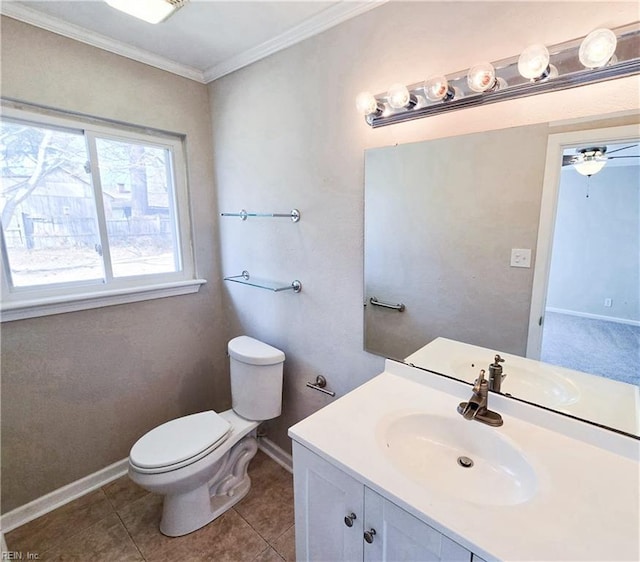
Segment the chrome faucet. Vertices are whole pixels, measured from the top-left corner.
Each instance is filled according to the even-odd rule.
[[[484,379],[485,371],[481,370],[474,384],[472,396],[468,402],[463,402],[458,405],[457,410],[466,420],[475,420],[489,425],[495,427],[501,426],[503,422],[502,418],[499,414],[488,409],[488,382]]]
[[[501,392],[501,384],[506,376],[503,372],[503,367],[499,364],[505,361],[499,354],[496,354],[494,358],[494,363],[489,365],[489,377],[488,386],[489,390],[492,390],[497,392]]]

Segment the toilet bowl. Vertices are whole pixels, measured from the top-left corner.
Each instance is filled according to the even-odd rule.
[[[277,417],[281,412],[283,352],[252,338],[241,336],[230,341],[228,346],[230,365],[233,408],[224,412],[205,411],[172,420],[149,431],[134,444],[129,455],[129,477],[141,487],[164,496],[163,512],[159,530],[165,535],[174,537],[190,533],[212,521],[238,502],[249,492],[251,482],[247,472],[248,464],[257,452],[256,429],[261,421]]]

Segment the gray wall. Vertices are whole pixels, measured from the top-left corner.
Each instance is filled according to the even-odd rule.
[[[560,182],[547,301],[547,307],[626,320],[640,321],[640,168],[636,166],[608,166],[590,178],[582,176],[569,167],[563,169]],[[612,298],[612,307],[604,307],[605,298]]]
[[[220,296],[219,255],[216,216],[208,93],[205,86],[9,19],[2,17],[2,96],[186,134],[198,273],[209,282],[196,294],[12,322],[2,324],[2,507],[3,513],[126,457],[133,442],[150,428],[171,418],[204,409],[231,406],[225,355],[226,327]]]
[[[510,267],[511,248],[535,248],[539,218],[540,198],[545,166],[548,125],[540,124],[369,150],[365,153],[365,298],[376,296],[383,301],[402,302],[406,308],[402,314],[367,304],[365,311],[365,347],[370,351],[401,360],[439,336],[521,355],[525,354],[533,269]]]
[[[322,373],[339,396],[377,374],[384,367],[381,358],[363,352],[363,229],[364,149],[625,110],[638,107],[638,81],[634,78],[457,112],[399,125],[372,130],[356,112],[354,100],[359,91],[381,92],[394,82],[412,83],[432,73],[457,71],[483,59],[494,60],[517,53],[532,42],[555,43],[584,34],[601,25],[620,25],[637,19],[637,7],[629,3],[592,4],[577,11],[572,3],[392,2],[210,84],[213,120],[215,170],[220,210],[253,209],[267,211],[300,208],[303,218],[297,225],[267,220],[243,223],[229,219],[221,224],[222,266],[225,275],[237,274],[243,269],[260,276],[288,281],[298,277],[303,283],[302,294],[276,294],[229,284],[224,287],[226,308],[235,333],[246,333],[282,348],[288,356],[285,367],[285,403],[282,417],[271,423],[270,436],[285,449],[291,447],[285,431],[291,425],[330,400],[304,385]],[[524,208],[511,219],[531,221],[532,210]],[[528,201],[540,200],[541,184],[537,193],[527,194]],[[526,327],[515,345],[525,346]],[[523,308],[527,308],[529,296],[524,294]],[[505,285],[505,300],[512,297]]]

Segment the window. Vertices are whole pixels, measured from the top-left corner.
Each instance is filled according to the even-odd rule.
[[[182,141],[180,137],[162,133],[152,134],[95,122],[85,124],[73,119],[3,108],[0,124],[0,214],[3,256],[2,320],[8,320],[197,291],[203,280],[195,279]]]

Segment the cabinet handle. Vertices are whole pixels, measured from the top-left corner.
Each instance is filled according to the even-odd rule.
[[[367,543],[371,544],[374,540],[374,536],[376,533],[375,529],[371,528],[369,531],[365,531],[364,534],[364,539]]]
[[[356,515],[353,513],[348,514],[350,515],[345,516],[344,521],[344,522],[347,527],[351,527],[353,526],[353,522],[357,519]]]

